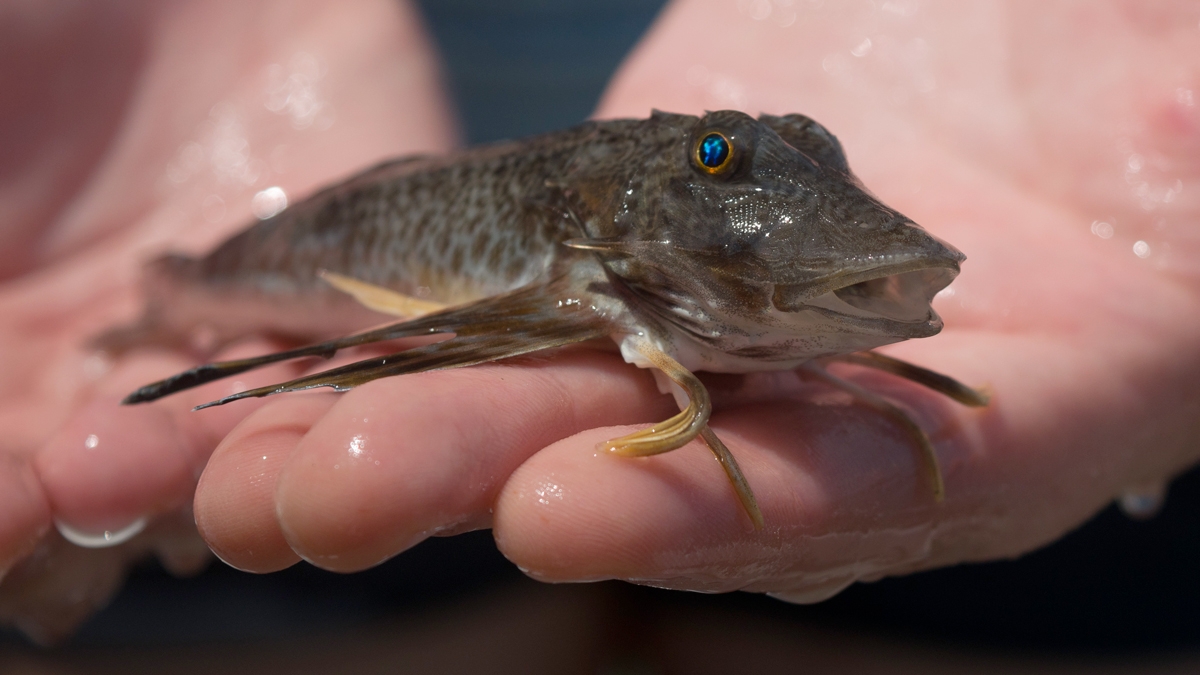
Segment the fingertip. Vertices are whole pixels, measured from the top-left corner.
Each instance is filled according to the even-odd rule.
[[[281,473],[277,490],[278,519],[289,543],[306,561],[335,571],[352,571],[375,565],[433,535],[491,526],[495,496],[508,476],[530,456],[555,441],[604,420],[637,421],[668,405],[665,397],[658,396],[648,378],[633,376],[609,355],[578,352],[520,366],[486,366],[379,380],[347,393],[306,436]]]
[[[339,572],[354,572],[374,566],[430,536],[426,504],[437,502],[435,480],[421,480],[421,472],[414,464],[453,472],[457,467],[442,467],[416,440],[422,433],[412,427],[408,409],[402,408],[390,419],[387,404],[372,397],[372,389],[386,390],[397,385],[389,382],[382,386],[369,386],[341,396],[325,415],[305,434],[279,471],[274,493],[275,515],[283,538],[295,553],[316,567]]]
[[[146,516],[178,507],[190,496],[195,473],[185,448],[187,442],[169,412],[159,407],[118,407],[116,398],[105,397],[89,403],[36,454],[34,465],[53,509],[54,517],[83,532],[101,532],[121,529]]]
[[[589,430],[555,444],[533,457],[514,473],[501,492],[495,511],[495,538],[502,553],[529,575],[543,581],[589,581],[614,578],[633,580],[665,580],[684,574],[688,556],[698,560],[716,542],[747,542],[758,536],[751,521],[741,508],[718,462],[699,441],[664,455],[633,459],[598,450],[596,445],[634,429],[628,427]]]
[[[24,459],[9,457],[0,462],[0,581],[15,563],[30,553],[51,527],[51,511],[49,503],[33,468]]]
[[[630,431],[626,428],[595,429],[547,447],[522,465],[502,488],[495,510],[495,537],[500,551],[531,577],[548,581],[585,581],[614,578],[657,586],[714,592],[787,588],[796,598],[827,589],[836,577],[841,587],[858,578],[918,564],[930,554],[933,518],[947,517],[933,501],[921,476],[917,459],[890,422],[863,408],[785,400],[732,409],[713,418],[713,430],[735,455],[761,508],[765,527],[756,530],[715,457],[698,442],[656,457],[628,458],[596,451],[595,444]]]
[[[310,394],[275,401],[258,410],[234,429],[215,450],[197,486],[194,504],[196,526],[206,543],[223,562],[240,570],[258,573],[272,572],[291,566],[300,560],[283,535],[276,513],[276,487],[281,470],[313,423],[332,407],[338,398],[332,394]]]
[[[135,406],[120,406],[121,398],[138,385],[183,369],[189,364],[175,355],[150,352],[127,357],[97,387],[95,398],[84,404],[38,452],[33,463],[51,504],[52,515],[64,531],[88,539],[91,535],[124,530],[134,523],[179,508],[192,499],[196,483],[213,449],[238,423],[265,403],[257,401],[202,413],[191,412],[192,405],[246,387],[240,380],[213,382],[162,400]],[[236,357],[269,349],[269,345],[259,341],[238,345],[221,356]],[[282,375],[278,367],[246,374],[243,379],[252,383]]]

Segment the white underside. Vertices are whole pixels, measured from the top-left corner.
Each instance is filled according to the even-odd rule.
[[[815,311],[782,312],[774,309],[769,315],[731,325],[724,336],[717,327],[708,337],[713,341],[702,341],[671,325],[666,336],[644,330],[637,333],[614,336],[625,361],[642,368],[652,368],[653,364],[638,351],[638,344],[647,344],[668,354],[689,370],[724,373],[741,373],[793,369],[814,358],[861,351],[907,339],[901,336],[867,333],[850,321]],[[831,292],[809,302],[813,306],[835,311],[849,316],[873,319],[878,316],[853,307],[843,302]],[[777,352],[772,359],[736,355],[729,352],[748,348],[769,348]]]

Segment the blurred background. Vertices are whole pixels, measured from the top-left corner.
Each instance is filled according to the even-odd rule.
[[[14,632],[0,632],[0,673],[213,672],[400,672],[627,673],[787,671],[825,672],[932,671],[1008,672],[1036,667],[1043,672],[1198,672],[1200,656],[1200,471],[1175,481],[1161,513],[1147,520],[1131,520],[1114,506],[1049,548],[1015,561],[963,566],[853,587],[819,606],[797,606],[750,594],[710,596],[662,591],[615,583],[549,587],[527,579],[497,552],[488,531],[428,541],[378,568],[348,576],[323,572],[305,564],[267,576],[244,575],[217,562],[196,579],[174,580],[152,561],[137,569],[113,604],[90,620],[69,643],[50,650],[35,649]],[[563,128],[587,118],[609,78],[665,3],[655,0],[424,0],[419,3],[439,48],[466,138],[472,144]]]

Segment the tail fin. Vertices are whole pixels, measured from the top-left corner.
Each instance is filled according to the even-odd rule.
[[[91,339],[88,346],[115,355],[119,355],[135,347],[150,345],[187,349],[192,347],[190,337],[164,321],[162,308],[177,294],[178,289],[196,276],[199,268],[199,259],[180,255],[170,254],[151,261],[144,267],[142,284],[147,302],[142,316],[134,323],[109,330]]]

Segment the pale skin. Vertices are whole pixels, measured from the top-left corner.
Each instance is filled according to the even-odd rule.
[[[139,312],[138,269],[165,247],[203,252],[251,221],[251,196],[269,185],[282,186],[293,199],[382,158],[416,152],[443,152],[455,144],[453,118],[439,84],[432,49],[409,7],[390,1],[314,2],[134,4],[60,7],[44,3],[2,8],[6,66],[0,76],[18,104],[0,111],[5,152],[0,154],[0,298],[2,355],[0,363],[0,576],[0,618],[40,640],[56,640],[109,600],[129,563],[154,550],[174,572],[196,571],[208,560],[206,548],[196,535],[190,508],[196,480],[214,446],[258,405],[209,416],[191,415],[184,399],[152,407],[120,409],[116,402],[134,385],[192,364],[183,354],[151,349],[108,362],[94,358],[85,341]],[[146,534],[113,549],[80,549],[66,543],[54,532],[53,518],[90,532],[122,528],[140,515],[151,517]],[[242,354],[274,348],[262,341],[233,350]]]
[[[1061,3],[888,5],[783,9],[696,0],[672,5],[617,74],[596,114],[645,117],[651,107],[692,113],[721,108],[809,114],[840,136],[855,172],[878,197],[968,254],[961,277],[935,304],[948,326],[939,336],[883,350],[995,393],[988,409],[968,409],[905,381],[845,365],[834,371],[907,407],[933,440],[945,478],[945,501],[934,503],[911,440],[879,413],[796,373],[705,378],[716,411],[710,423],[740,462],[766,519],[763,531],[753,530],[717,463],[700,442],[645,460],[615,457],[596,445],[672,415],[675,403],[658,393],[651,377],[603,351],[570,349],[549,358],[375,381],[346,394],[298,394],[188,414],[188,407],[230,392],[223,382],[146,406],[113,412],[114,401],[135,387],[191,365],[183,353],[131,353],[88,381],[81,338],[135,313],[136,261],[153,248],[205,249],[245,221],[246,208],[201,233],[162,214],[191,206],[142,186],[153,183],[218,100],[256,95],[261,68],[291,55],[259,54],[211,78],[211,91],[164,90],[150,100],[192,115],[176,129],[133,127],[144,140],[93,170],[107,189],[58,188],[55,198],[72,202],[72,227],[49,227],[11,261],[0,297],[6,315],[3,392],[4,465],[0,472],[0,566],[18,564],[0,587],[0,612],[53,636],[89,610],[61,602],[70,583],[110,589],[120,569],[91,581],[25,556],[42,541],[43,560],[70,558],[49,525],[53,517],[93,531],[119,527],[145,514],[167,524],[192,500],[199,533],[220,558],[240,569],[268,573],[305,560],[337,572],[369,568],[432,535],[491,527],[502,552],[533,577],[556,582],[617,578],[680,589],[765,591],[796,602],[822,599],[853,582],[967,561],[1013,557],[1056,539],[1133,485],[1166,480],[1194,464],[1200,451],[1200,298],[1200,13],[1188,5]],[[445,148],[452,139],[422,43],[403,14],[367,17],[375,31],[400,31],[409,40],[379,39],[389,63],[425,64],[426,77],[402,91],[363,56],[334,78],[341,56],[375,43],[327,37],[328,19],[296,31],[324,44],[332,84],[352,85],[364,102],[338,104],[336,124],[307,138],[282,123],[297,154],[288,192],[309,189],[386,154]],[[92,555],[129,558],[167,539],[163,531]],[[239,378],[246,387],[278,381],[294,371],[282,367]],[[270,147],[271,126],[249,122],[248,137]],[[270,349],[259,341],[229,351],[231,357]],[[177,534],[161,551],[192,552]]]

